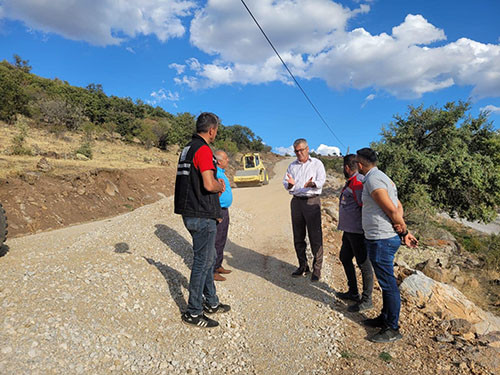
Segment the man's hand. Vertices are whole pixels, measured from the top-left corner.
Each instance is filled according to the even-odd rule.
[[[315,188],[316,186],[316,184],[311,180],[313,180],[312,176],[306,183],[304,186],[304,188]]]
[[[222,178],[218,178],[217,181],[222,186],[222,190],[220,191],[219,192],[219,198],[226,190],[226,184]]]
[[[221,185],[222,186],[222,190],[219,192],[222,193],[225,191],[226,188],[225,183],[226,182],[222,179],[218,179],[218,181]]]
[[[293,186],[295,185],[295,181],[293,177],[289,174],[287,172],[287,178],[286,180],[288,184]]]
[[[395,231],[399,234],[403,233],[405,232],[407,228],[406,225],[398,224],[394,224],[393,227]]]
[[[410,248],[416,248],[418,245],[418,240],[410,233],[407,234],[407,235],[403,237],[403,241],[406,246]]]

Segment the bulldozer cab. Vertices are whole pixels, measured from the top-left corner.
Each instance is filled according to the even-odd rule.
[[[255,165],[255,161],[254,156],[250,155],[252,156],[246,156],[245,159],[245,168],[254,168],[256,164]]]
[[[238,187],[247,186],[258,186],[267,184],[269,181],[269,177],[265,167],[260,157],[259,153],[248,153],[243,155],[241,159],[243,170],[237,170],[233,180]]]
[[[259,155],[253,154],[255,155],[250,155],[244,156],[245,161],[244,164],[244,168],[247,169],[253,168],[257,167],[260,163],[259,159]]]

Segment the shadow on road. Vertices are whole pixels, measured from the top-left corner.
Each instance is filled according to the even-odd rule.
[[[0,246],[0,257],[2,257],[6,255],[9,251],[9,247],[5,244],[1,245]]]
[[[178,271],[171,267],[160,262],[147,257],[143,257],[148,263],[156,267],[165,279],[167,283],[169,290],[170,294],[177,305],[181,313],[185,311],[187,307],[187,304],[182,293],[182,288],[188,289],[188,282],[187,278]]]
[[[179,256],[181,257],[188,268],[191,268],[193,259],[192,250],[192,244],[184,239],[184,238],[174,230],[166,225],[162,224],[155,224],[156,231],[154,232],[157,237],[173,251]]]
[[[271,255],[265,255],[253,250],[228,241],[225,248],[225,260],[230,268],[253,274],[291,293],[297,294],[310,299],[341,313],[348,319],[359,324],[366,317],[359,313],[347,313],[347,304],[335,298],[335,290],[323,281],[312,283],[309,277],[291,278],[291,273],[296,269],[296,265],[291,264]],[[166,280],[171,295],[181,311],[185,311],[187,304],[182,294],[182,288],[188,288],[188,279],[174,268],[153,259],[144,257],[148,263],[155,266]],[[184,263],[190,268],[192,264],[192,245],[186,239],[173,229],[163,224],[156,224],[155,234],[170,249],[183,259]]]
[[[325,283],[321,281],[314,283],[310,282],[310,277],[303,277],[295,278],[291,277],[291,273],[296,270],[297,266],[286,262],[271,255],[265,255],[248,248],[238,245],[228,240],[224,251],[226,255],[230,254],[232,257],[226,257],[226,261],[229,266],[236,269],[256,275],[273,284],[292,293],[298,294],[334,308],[335,299],[334,294],[334,290]]]
[[[265,255],[248,248],[238,245],[228,240],[224,251],[226,255],[225,259],[229,267],[256,275],[269,282],[291,293],[297,294],[327,306],[343,315],[348,319],[360,325],[362,320],[367,317],[360,313],[351,313],[347,311],[348,305],[335,297],[336,291],[326,283],[321,281],[315,283],[311,282],[309,277],[303,277],[295,278],[291,277],[291,273],[296,270],[296,266],[270,255]],[[375,332],[363,326],[370,337]]]
[[[188,289],[189,283],[187,277],[174,268],[168,265],[150,258],[144,257],[145,260],[150,264],[155,266],[162,275],[166,281],[171,295],[178,307],[180,312],[184,312],[187,308],[187,304],[182,293],[182,288]],[[156,229],[154,233],[167,247],[167,251],[171,250],[181,258],[188,268],[191,268],[192,264],[192,245],[173,229],[163,224],[155,224]]]
[[[124,254],[124,253],[131,254],[129,245],[126,243],[120,242],[122,243],[119,243],[115,244],[115,249],[114,251],[115,253]]]

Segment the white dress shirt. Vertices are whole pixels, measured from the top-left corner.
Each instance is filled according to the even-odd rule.
[[[319,159],[310,157],[307,161],[303,163],[298,160],[298,159],[291,163],[288,168],[283,180],[283,185],[289,192],[291,194],[295,196],[305,197],[309,196],[320,195],[326,179],[326,175],[323,163]],[[288,189],[287,175],[290,174],[295,181],[295,185],[290,189]],[[311,177],[316,186],[315,188],[304,188],[304,186]]]

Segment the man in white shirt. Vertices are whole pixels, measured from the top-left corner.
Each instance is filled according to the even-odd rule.
[[[305,237],[307,232],[313,256],[312,272],[311,281],[316,282],[320,279],[323,257],[323,244],[321,222],[321,216],[320,195],[326,179],[326,173],[322,162],[318,159],[309,156],[309,148],[306,140],[302,138],[295,140],[293,147],[298,159],[291,163],[288,168],[283,180],[284,187],[294,197],[291,201],[291,210],[294,245],[299,264],[298,269],[292,273],[293,278],[308,274],[310,270],[307,262]]]

